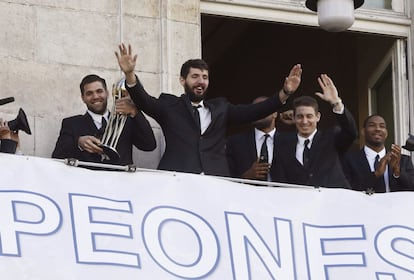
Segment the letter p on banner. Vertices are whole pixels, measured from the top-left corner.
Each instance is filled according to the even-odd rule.
[[[20,236],[23,234],[30,235],[49,235],[54,233],[60,227],[61,219],[61,213],[57,205],[53,200],[41,194],[23,191],[9,191],[0,191],[0,211],[1,215],[0,222],[0,255],[15,256],[21,256]]]

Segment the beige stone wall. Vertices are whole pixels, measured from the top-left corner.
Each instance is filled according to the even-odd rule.
[[[411,25],[411,67],[412,81],[414,81],[414,4],[411,0],[409,3],[410,7]],[[411,119],[410,124],[409,130],[410,132],[414,131],[414,124],[412,120]],[[411,99],[411,104],[410,113],[413,114],[414,112],[414,101],[412,100]],[[409,90],[412,91],[414,90],[414,87],[411,83]],[[411,92],[411,96],[413,96],[414,94],[413,92]]]
[[[157,97],[161,91],[181,94],[181,88],[178,81],[179,68],[186,59],[201,56],[199,0],[72,0],[62,1],[40,0],[0,1],[0,42],[0,98],[14,96],[16,101],[0,107],[0,117],[14,119],[20,106],[28,116],[32,131],[32,136],[20,133],[23,154],[50,158],[60,127],[62,118],[76,114],[84,114],[85,107],[80,98],[79,83],[84,75],[95,73],[105,78],[109,86],[120,77],[114,52],[120,41],[131,43],[138,56],[137,72],[149,92]],[[162,152],[162,136],[157,123],[151,120],[160,144],[156,151],[147,153],[138,152],[138,165],[142,167],[155,168]]]
[[[85,107],[80,98],[79,83],[83,75],[94,73],[105,77],[109,86],[121,76],[113,53],[120,41],[131,43],[138,56],[137,73],[148,91],[156,97],[161,92],[181,94],[182,90],[178,82],[178,75],[181,64],[189,58],[200,57],[201,53],[200,30],[200,0],[68,0],[64,1],[48,0],[0,0],[0,77],[0,98],[14,96],[17,101],[0,107],[0,117],[14,119],[20,106],[27,113],[33,134],[29,136],[20,132],[23,154],[45,157],[50,157],[60,128],[62,118],[76,114],[84,114]],[[157,123],[150,119],[160,146],[153,152],[137,152],[137,164],[141,167],[155,168],[162,153],[163,146],[162,135]],[[414,5],[411,4],[411,15],[414,14]],[[414,41],[411,41],[412,51],[414,54]],[[414,36],[413,28],[411,40]]]

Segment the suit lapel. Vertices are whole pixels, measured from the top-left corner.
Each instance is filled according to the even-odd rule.
[[[359,163],[358,165],[362,168],[361,173],[364,174],[370,174],[371,172],[371,168],[370,168],[368,160],[365,153],[364,149],[361,149],[359,155]]]
[[[314,163],[316,160],[318,153],[322,152],[321,151],[321,142],[322,134],[319,129],[314,136],[310,150],[310,154],[309,169],[313,169],[314,165]]]
[[[219,114],[220,113],[216,106],[213,102],[211,102],[204,100],[204,106],[209,109],[211,116],[211,121],[210,125],[209,125],[204,133],[207,133],[210,129],[214,123],[217,119],[217,117]]]
[[[87,130],[91,132],[90,134],[92,135],[96,135],[97,131],[98,133],[98,128],[96,126],[92,117],[89,113],[86,112],[83,116],[84,122],[86,125],[87,123]]]
[[[195,119],[195,116],[193,111],[193,107],[191,103],[190,99],[189,99],[187,94],[182,94],[181,97],[185,107],[187,110],[190,116],[190,117],[193,121],[194,125],[200,129],[200,127],[198,127],[198,120]]]
[[[274,164],[276,160],[277,155],[276,152],[277,149],[276,148],[277,142],[278,132],[276,131],[273,138],[273,156],[272,163],[270,169],[271,169],[270,173],[273,174],[273,170]]]
[[[249,162],[252,162],[257,160],[257,150],[255,136],[255,130],[253,129],[252,128],[251,133],[248,134],[247,141],[247,147],[251,147],[248,152],[249,158]]]
[[[289,138],[289,140],[286,146],[286,151],[285,151],[287,154],[292,156],[293,160],[293,161],[298,167],[303,168],[303,165],[297,160],[296,155],[296,149],[298,141],[298,137],[296,133],[292,133]],[[276,156],[277,158],[277,155]]]

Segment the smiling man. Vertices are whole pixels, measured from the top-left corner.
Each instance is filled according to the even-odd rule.
[[[275,154],[275,167],[276,173],[273,178],[274,181],[293,184],[308,185],[319,187],[340,187],[349,188],[350,186],[344,174],[341,166],[340,155],[348,149],[357,136],[356,124],[352,115],[344,106],[336,88],[333,82],[326,74],[322,74],[317,80],[323,92],[314,94],[330,104],[337,119],[338,125],[331,129],[326,131],[320,131],[317,127],[321,117],[318,104],[314,97],[306,96],[297,97],[293,102],[294,117],[297,133],[280,133],[280,137]]]
[[[128,115],[116,148],[120,157],[119,159],[103,160],[102,154],[104,150],[100,147],[101,142],[100,138],[105,130],[105,123],[108,123],[110,113],[107,107],[108,92],[105,80],[97,75],[92,74],[84,77],[80,83],[81,98],[87,108],[87,112],[83,115],[77,115],[63,119],[59,136],[54,150],[52,154],[52,158],[74,158],[82,161],[123,165],[133,164],[132,153],[132,146],[145,151],[151,151],[155,149],[156,143],[152,129],[149,123],[142,113],[133,103],[129,97],[121,98],[115,101],[116,107],[115,106],[116,113]]]
[[[260,119],[274,112],[283,105],[290,95],[294,93],[300,84],[302,70],[300,64],[293,66],[281,89],[275,94],[264,101],[256,104],[240,105],[233,105],[224,98],[205,99],[209,84],[209,71],[207,63],[200,59],[191,59],[182,64],[179,80],[184,89],[184,93],[180,96],[162,93],[158,98],[149,95],[134,72],[137,59],[137,55],[132,55],[131,47],[120,44],[119,53],[115,52],[119,64],[126,77],[127,88],[133,101],[147,114],[155,119],[161,127],[166,141],[166,147],[157,169],[223,176],[230,176],[225,152],[226,134],[227,128],[232,125],[247,123]]]
[[[385,141],[388,135],[387,126],[383,117],[379,115],[371,115],[365,119],[361,132],[364,137],[365,145],[360,151],[350,152],[346,154],[343,164],[345,174],[350,182],[352,189],[362,191],[373,192],[408,191],[414,191],[414,170],[410,156],[401,155],[401,147],[395,144],[391,144],[391,148],[388,152],[385,147]]]

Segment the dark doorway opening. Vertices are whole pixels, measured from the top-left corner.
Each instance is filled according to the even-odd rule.
[[[366,94],[368,78],[393,45],[395,38],[381,35],[352,32],[329,33],[318,28],[312,28],[303,26],[211,15],[202,15],[201,19],[202,41],[202,57],[210,64],[210,84],[208,97],[226,96],[233,104],[249,103],[256,97],[262,95],[270,95],[279,91],[291,67],[297,63],[302,64],[303,70],[302,82],[297,95],[314,95],[315,91],[320,91],[316,78],[322,73],[326,73],[333,79],[343,101],[359,123],[360,114],[364,114],[365,102],[361,102],[361,95]],[[320,108],[322,115],[320,127],[330,126],[334,120],[330,115],[331,106],[320,100]]]

